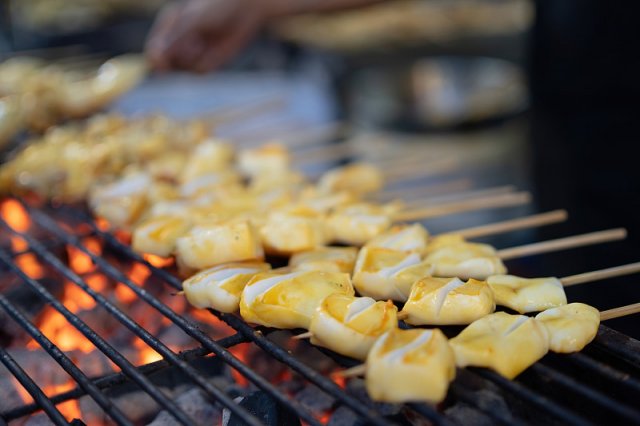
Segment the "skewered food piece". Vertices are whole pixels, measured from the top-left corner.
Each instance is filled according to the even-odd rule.
[[[495,311],[495,304],[492,292],[486,282],[470,279],[466,282],[456,278],[438,278],[426,277],[416,281],[402,310],[407,316],[405,322],[415,325],[464,325],[469,324]]]
[[[553,352],[564,353],[576,352],[581,350],[594,339],[597,333],[600,322],[600,314],[598,310],[588,305],[580,303],[573,303],[550,309],[540,313],[536,316],[536,320],[542,323],[547,329],[549,336],[549,347]]]
[[[454,354],[446,338],[439,329],[427,330],[418,329],[408,330],[403,330],[395,328],[380,336],[369,352],[366,362],[366,388],[371,398],[377,401],[396,403],[415,401],[424,401],[435,403],[442,401],[446,396],[449,384],[455,377],[455,361]]]
[[[324,194],[318,191],[317,187],[307,187],[300,191],[299,197],[297,203],[313,210],[320,214],[327,214],[332,211],[355,203],[358,199],[353,194],[345,191]]]
[[[434,267],[433,275],[440,277],[457,277],[463,279],[473,278],[480,280],[484,280],[491,275],[502,274],[506,274],[506,268],[498,256],[496,251],[492,246],[485,244],[473,243],[465,242],[460,236],[451,236],[447,235],[432,239],[427,249],[427,253],[425,257],[425,261],[432,263]]]
[[[0,94],[0,148],[3,148],[5,144],[9,142],[22,128],[24,119],[20,109],[19,97],[15,96],[6,96],[2,97]]]
[[[355,247],[323,247],[308,251],[297,253],[292,256],[289,261],[289,265],[293,271],[307,271],[314,270],[330,272],[341,272],[351,274],[354,268],[355,263],[358,251]]]
[[[239,151],[237,164],[240,171],[245,175],[251,177],[263,176],[271,174],[279,174],[289,169],[290,160],[288,151],[283,145],[274,143],[269,143],[256,148]]]
[[[553,277],[544,278],[528,279],[510,275],[493,275],[487,278],[487,282],[493,291],[496,304],[507,307],[521,313],[537,312],[567,304],[567,299],[561,281]]]
[[[455,354],[456,362],[459,367],[473,366],[490,368],[508,379],[514,378],[545,355],[549,348],[549,336],[546,327],[536,319],[521,315],[512,315],[502,312],[497,312],[486,316],[470,324],[457,336],[449,342]]]
[[[0,168],[0,192],[21,195],[30,191],[44,197],[72,201],[85,200],[96,183],[109,185],[126,175],[138,172],[167,181],[176,179],[184,166],[185,154],[207,138],[211,128],[203,121],[179,122],[158,115],[136,120],[127,120],[116,114],[95,116],[82,125],[72,124],[52,129],[39,139],[32,141],[9,162]]]
[[[312,334],[311,343],[328,348],[338,353],[357,359],[364,360],[378,337],[387,331],[397,327],[397,307],[390,301],[379,301],[366,297],[355,297],[343,294],[333,294],[324,299],[312,316],[309,330]]]
[[[176,250],[178,259],[185,267],[200,270],[224,263],[264,259],[264,254],[258,233],[249,221],[239,221],[210,225],[201,225],[193,227],[186,235],[177,239],[176,244]]]
[[[156,216],[142,222],[135,229],[132,235],[132,247],[134,251],[141,253],[148,253],[163,257],[171,256],[175,251],[177,239],[185,235],[191,227],[191,223],[185,216],[171,215],[166,216]]]
[[[63,115],[69,117],[82,117],[100,109],[131,89],[141,81],[146,73],[146,67],[144,59],[139,56],[130,54],[111,58],[99,67],[95,75],[86,76],[79,73],[67,72],[63,73],[62,84],[57,89],[56,100]]]
[[[318,186],[319,190],[326,193],[331,193],[339,191],[345,191],[362,195],[375,192],[381,190],[384,185],[384,179],[381,171],[376,167],[372,165],[364,163],[354,163],[339,168],[335,168],[327,172],[319,179]]]
[[[183,290],[188,301],[197,308],[212,308],[221,312],[230,313],[238,311],[242,291],[249,280],[258,273],[265,272],[272,268],[268,263],[252,262],[244,263],[231,263],[217,266],[200,272],[183,282]]]
[[[306,208],[294,208],[271,213],[265,223],[260,229],[260,233],[265,250],[269,254],[273,254],[290,256],[292,254],[304,251],[312,250],[325,245],[328,241],[322,215],[321,216],[313,210]]]
[[[64,119],[88,116],[107,105],[140,82],[146,73],[145,61],[138,55],[124,55],[107,60],[96,71],[89,72],[55,66],[34,58],[12,58],[0,64],[0,96],[12,96],[15,100],[14,106],[19,109],[20,125],[32,130],[42,131]]]
[[[419,254],[405,252],[382,248],[363,247],[360,251],[354,268],[353,279],[354,285],[359,294],[371,297],[377,300],[383,300],[390,299],[404,302],[410,294],[413,283],[420,278],[431,275],[433,268],[431,264],[421,261]]]
[[[127,228],[139,219],[145,208],[147,203],[147,193],[152,183],[151,179],[147,174],[138,172],[129,175],[111,184],[99,187],[92,191],[89,203],[95,212],[115,226],[122,228]]]
[[[326,222],[327,227],[332,238],[336,242],[354,246],[361,246],[388,229],[392,223],[392,215],[398,211],[401,207],[399,204],[391,203],[384,205],[377,205],[362,203],[356,203],[344,207],[338,208],[329,215]]]
[[[375,237],[365,244],[366,247],[376,247],[408,252],[416,252],[421,254],[426,251],[429,239],[429,233],[421,224],[416,223],[409,225],[396,225]]]
[[[242,293],[240,304],[240,314],[246,321],[270,327],[283,328],[309,328],[311,317],[316,309],[328,295],[337,293],[353,296],[354,290],[348,274],[317,271],[301,271],[287,274],[267,273],[261,273],[254,276],[245,287]]]

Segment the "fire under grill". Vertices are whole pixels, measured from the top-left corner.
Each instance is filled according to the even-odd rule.
[[[425,404],[375,404],[367,396],[362,379],[341,380],[330,374],[356,362],[291,338],[294,332],[251,327],[237,316],[191,309],[177,293],[182,285],[174,273],[172,264],[164,260],[135,254],[130,248],[124,235],[113,233],[78,206],[35,206],[11,198],[1,203],[0,238],[0,362],[0,422],[4,424],[123,424],[271,424],[348,425],[507,424],[511,425],[546,424],[640,423],[640,342],[601,325],[596,340],[582,352],[569,355],[549,354],[512,382],[488,370],[473,368],[459,369],[446,400],[436,407]]]

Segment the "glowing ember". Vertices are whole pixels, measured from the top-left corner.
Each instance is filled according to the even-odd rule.
[[[16,257],[15,260],[16,265],[29,277],[35,279],[39,279],[43,277],[44,273],[43,268],[41,264],[38,260],[35,254],[31,253],[26,253]]]
[[[76,313],[81,310],[89,310],[95,307],[96,303],[94,299],[87,293],[79,287],[68,281],[65,286],[65,300],[64,304],[71,312]]]
[[[237,345],[228,350],[239,359],[242,363],[247,364],[248,360],[248,353],[250,346],[246,343]],[[232,376],[237,384],[243,387],[247,387],[249,384],[248,380],[240,373],[234,369],[231,369]]]
[[[143,264],[139,263],[134,263],[129,274],[129,278],[135,283],[139,285],[143,285],[151,273],[149,269]]]
[[[130,288],[123,284],[119,283],[115,289],[115,293],[116,297],[120,302],[125,304],[129,304],[136,300],[137,296]]]
[[[162,359],[162,356],[150,347],[143,341],[139,338],[136,337],[132,345],[138,349],[139,349],[138,357],[139,365],[143,365],[151,363]]]
[[[95,349],[92,343],[88,340],[76,329],[66,321],[66,319],[58,312],[52,308],[46,310],[41,321],[40,328],[44,335],[48,338],[63,351],[79,350],[85,353],[89,353]],[[34,339],[27,343],[27,348],[32,349],[40,349],[39,345]]]
[[[67,246],[67,251],[69,259],[69,264],[72,270],[78,274],[82,274],[90,272],[94,270],[95,266],[88,255],[77,248],[72,246]],[[86,238],[83,242],[86,247],[94,254],[99,255],[102,253],[102,248],[99,242],[96,238]]]
[[[25,209],[18,201],[11,199],[6,199],[0,205],[0,215],[14,231],[25,233],[31,225],[31,221]]]
[[[89,276],[85,278],[85,282],[94,290],[99,292],[105,289],[107,285],[107,278],[103,275],[98,274],[94,274]]]
[[[173,265],[175,259],[171,258],[164,258],[156,255],[150,254],[145,254],[144,253],[143,258],[153,266],[158,268],[162,268],[167,267]]]

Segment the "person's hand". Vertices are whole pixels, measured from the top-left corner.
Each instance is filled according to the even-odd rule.
[[[188,0],[170,4],[161,11],[150,33],[146,46],[147,57],[153,67],[160,70],[179,69],[200,72],[213,70],[228,61],[252,39],[265,23],[267,13],[264,5],[270,3],[263,0]]]

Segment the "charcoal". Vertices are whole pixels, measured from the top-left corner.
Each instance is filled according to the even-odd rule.
[[[18,393],[16,389],[15,381],[9,377],[12,377],[8,371],[3,368],[0,371],[3,374],[0,378],[0,411],[4,411],[24,405],[24,403],[21,397]]]
[[[49,426],[53,424],[52,422],[46,414],[42,413],[38,413],[28,418],[23,424],[23,426]]]
[[[333,413],[327,426],[364,426],[368,423],[361,418],[355,413],[351,410],[343,406],[341,406]]]
[[[194,388],[182,394],[176,399],[176,403],[193,419],[196,425],[205,425],[220,424],[222,412],[211,403],[200,389]],[[166,411],[162,411],[148,426],[172,426],[180,424]]]
[[[351,379],[348,383],[346,389],[347,392],[368,406],[373,408],[384,416],[390,416],[398,414],[401,409],[401,405],[397,404],[374,402],[376,401],[371,400],[366,389],[364,379]]]
[[[23,285],[19,284],[2,293],[13,304],[32,322],[37,322],[37,317],[46,305],[45,301],[28,285]],[[22,327],[15,322],[3,309],[0,309],[0,345],[7,347],[13,344],[17,344],[19,339],[24,345],[29,337]],[[44,287],[56,297],[61,297],[63,290],[63,281],[48,279],[43,279],[39,281]]]
[[[482,389],[474,392],[475,400],[480,408],[486,411],[490,411],[507,418],[511,418],[511,413],[507,404],[503,398],[497,393],[488,388],[489,389]]]
[[[280,404],[264,391],[257,391],[239,399],[239,405],[244,408],[255,416],[266,426],[279,426],[283,425],[290,426],[295,426],[300,425],[300,420],[290,409]],[[223,426],[243,426],[246,424],[234,414],[225,409],[223,417]]]
[[[300,392],[295,395],[295,399],[313,413],[319,415],[328,411],[333,405],[335,401],[333,398],[313,385],[308,385]]]
[[[491,426],[495,423],[489,416],[478,410],[464,403],[459,403],[445,410],[445,415],[455,423],[467,426]]]

